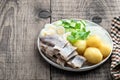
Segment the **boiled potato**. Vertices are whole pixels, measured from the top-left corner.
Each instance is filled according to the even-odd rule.
[[[90,47],[86,49],[84,55],[84,56],[87,60],[89,62],[93,64],[96,64],[102,61],[103,57],[103,56],[99,49],[98,49],[94,47]]]
[[[111,51],[111,47],[109,45],[102,43],[100,47],[99,48],[104,58],[105,58],[109,55]]]
[[[84,55],[83,54],[86,48],[86,40],[79,40],[77,41],[73,44],[76,48],[77,46],[77,50],[80,55]]]
[[[90,47],[94,47],[99,48],[97,47],[101,46],[102,41],[100,39],[97,35],[93,35],[89,37],[88,36],[87,42],[87,46]]]

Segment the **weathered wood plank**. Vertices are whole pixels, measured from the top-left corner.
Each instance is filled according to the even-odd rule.
[[[38,17],[39,11],[41,10],[45,10],[50,11],[50,0],[0,0],[0,80],[50,80],[50,75],[49,64],[44,61],[40,56],[36,45],[37,37],[39,33],[40,30],[46,22],[50,22],[50,18],[45,19],[39,18]]]
[[[111,20],[114,16],[118,16],[120,13],[120,6],[119,8],[120,1],[116,0],[51,0],[52,20],[51,18],[52,22],[59,19],[69,18],[86,19],[92,21],[93,21],[99,24],[109,31],[110,31],[110,24],[111,26],[110,22]],[[106,63],[99,67],[93,70],[86,72],[76,73],[72,72],[68,72],[54,68],[55,67],[51,67],[51,74],[52,80],[111,80],[110,73],[109,68],[110,70],[110,61],[109,59]]]

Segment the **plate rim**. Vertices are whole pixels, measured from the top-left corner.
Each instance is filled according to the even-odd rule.
[[[79,72],[91,70],[96,68],[97,67],[98,67],[107,61],[110,57],[112,53],[113,47],[113,42],[111,37],[107,30],[104,29],[104,28],[97,24],[91,21],[87,20],[84,21],[86,21],[90,23],[94,24],[100,27],[106,32],[108,37],[110,38],[111,44],[112,45],[111,48],[112,48],[110,53],[109,56],[108,56],[103,60],[99,63],[88,67],[84,67],[77,69],[79,68],[76,69],[68,67],[65,67],[58,64],[49,59],[46,55],[44,55],[43,51],[42,53],[39,47],[40,43],[39,42],[40,32],[38,37],[37,40],[37,47],[41,56],[45,59],[45,61],[52,65],[53,66],[63,70],[75,72]],[[82,20],[84,19],[73,19],[76,20]],[[54,22],[50,23],[52,24],[56,22],[55,20]],[[66,20],[64,19],[59,19],[62,20]],[[58,19],[57,21],[59,21]],[[41,30],[40,31],[41,33]]]

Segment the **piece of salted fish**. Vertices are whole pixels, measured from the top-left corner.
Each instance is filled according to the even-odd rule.
[[[67,60],[69,60],[75,56],[79,54],[75,51],[73,51],[72,54],[70,54],[67,58]]]
[[[57,58],[56,62],[61,65],[64,66],[66,62],[67,61],[63,60],[60,56],[59,58]]]
[[[55,50],[54,49],[54,48],[45,44],[41,43],[40,44],[40,48],[45,54],[51,56],[52,58],[55,54],[56,52],[56,54],[59,53]]]
[[[40,37],[40,41],[48,45],[53,46],[58,46],[62,48],[68,43],[66,41],[62,39],[63,38],[57,35],[53,35],[51,36]]]
[[[57,60],[59,59],[55,56],[54,56],[56,52],[57,55],[58,51],[54,50],[53,47],[46,45],[42,43],[41,42],[40,48],[43,53],[50,59],[55,62],[59,61]],[[60,60],[59,63],[61,65],[65,64]]]
[[[79,54],[75,51],[73,52],[72,53],[72,54],[67,57],[68,58],[64,60],[63,57],[62,59],[60,54],[56,54],[57,60],[56,62],[61,65],[64,66],[67,61],[73,57]]]
[[[46,44],[41,43],[40,47],[41,45],[41,51],[43,51],[46,55],[48,57],[53,61],[63,66],[64,66],[65,62],[65,60],[63,60],[60,56],[59,54],[58,56],[58,50],[57,50],[50,46],[44,45]],[[57,57],[54,56],[55,54],[56,56]]]
[[[67,61],[72,57],[78,53],[76,52],[75,54],[71,54],[76,50],[76,47],[71,46],[73,45],[68,44],[63,48],[61,48],[57,46],[54,47],[54,49],[58,49],[59,50],[59,54],[61,57],[63,59]]]
[[[56,62],[57,58],[54,56],[50,57],[52,56],[46,54],[43,50],[41,50],[46,56],[47,57],[51,60],[55,62]]]
[[[78,68],[82,67],[83,64],[86,60],[87,59],[82,56],[78,55],[74,57],[74,58],[67,62],[68,65],[74,68]]]

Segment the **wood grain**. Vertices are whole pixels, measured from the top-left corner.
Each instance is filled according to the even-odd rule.
[[[118,6],[120,2],[116,0],[52,0],[51,2],[52,18],[52,22],[56,20],[67,18],[69,19],[70,18],[81,19],[85,19],[96,22],[98,24],[105,28],[106,30],[110,31],[110,26],[111,18],[112,20],[113,16],[115,16],[119,15],[120,11],[120,7]],[[110,60],[106,62],[106,63],[99,67],[93,70],[85,72],[77,73],[72,72],[68,72],[61,70],[59,70],[53,67],[51,68],[51,72],[52,80],[112,80],[110,76]]]
[[[41,28],[42,28],[45,23],[50,22],[50,18],[44,19],[39,18],[38,16],[39,10],[45,10],[50,11],[50,0],[44,0],[46,1],[40,0],[18,0],[1,0],[0,3],[0,80],[50,80],[50,75],[49,64],[46,63],[40,56],[36,46],[37,37]]]
[[[119,16],[120,12],[120,5],[119,7],[120,1],[118,0],[0,0],[0,80],[111,80],[109,68],[110,70],[110,61],[109,59],[106,63],[99,67],[95,69],[90,71],[77,73],[73,72],[69,72],[61,70],[49,65],[39,54],[37,47],[37,38],[40,30],[41,30],[45,23],[53,22],[54,21],[59,19],[68,18],[86,19],[92,21],[93,21],[102,26],[107,30],[110,31],[110,23],[111,19],[115,16]]]

